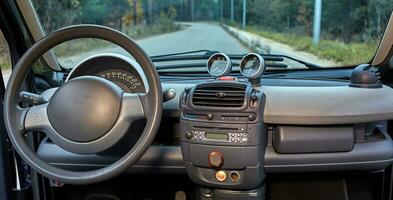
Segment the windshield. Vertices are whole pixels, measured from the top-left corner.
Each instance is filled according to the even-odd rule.
[[[142,48],[151,56],[201,50],[217,51],[228,54],[244,54],[250,52],[265,54],[278,54],[287,56],[323,67],[353,66],[362,63],[368,63],[374,55],[393,8],[391,0],[348,1],[344,0],[301,0],[297,1],[277,0],[110,0],[32,0],[44,30],[49,33],[64,26],[85,23],[105,25],[117,29],[135,39]],[[106,42],[89,39],[79,39],[61,45],[55,48],[54,52],[63,67],[70,68],[88,56],[105,52],[126,54],[123,50]],[[289,62],[289,66],[296,64]]]

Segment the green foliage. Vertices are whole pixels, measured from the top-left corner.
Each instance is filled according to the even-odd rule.
[[[392,0],[322,0],[321,42],[317,45],[313,44],[312,39],[312,31],[314,8],[314,0],[299,0],[295,1],[281,0],[247,0],[248,9],[247,12],[247,19],[248,31],[256,33],[262,36],[288,45],[298,50],[309,52],[322,58],[329,59],[348,65],[354,65],[370,61],[374,55],[379,42],[383,34],[393,8]],[[242,1],[235,1],[235,21],[226,23],[226,24],[239,27],[242,19]],[[230,9],[225,9],[224,16],[230,16]],[[230,5],[230,0],[224,0],[226,5]],[[225,21],[229,21],[228,17]]]
[[[0,68],[3,69],[9,69],[11,65],[9,54],[8,45],[1,31],[0,32]]]
[[[393,10],[393,5],[392,0],[322,0],[322,22],[321,24],[322,38],[330,40],[338,40],[346,43],[359,42],[367,42],[370,40],[379,40],[389,19],[390,15]],[[303,36],[312,36],[312,30],[314,10],[314,0],[298,0],[294,1],[282,0],[247,0],[247,25],[256,26],[265,31],[278,32],[283,32]],[[242,1],[235,1],[235,22],[241,23],[242,19]],[[225,6],[224,11],[224,15],[228,21],[230,14],[230,0],[223,0]]]
[[[131,37],[135,39],[146,37],[153,35],[171,32],[175,31],[180,29],[180,25],[174,23],[173,19],[176,15],[176,11],[171,11],[171,13],[166,14],[168,13],[162,12],[160,13],[160,17],[153,23],[149,25],[150,24],[138,24],[140,25],[130,27],[128,31],[125,32]]]
[[[53,49],[55,54],[61,57],[66,57],[76,55],[83,52],[89,51],[93,49],[104,48],[109,47],[114,45],[104,40],[88,38],[84,38],[82,39],[77,39],[63,43],[57,46]]]
[[[9,58],[5,57],[0,57],[0,67],[2,70],[6,69],[10,69],[11,65],[9,61]]]
[[[248,26],[255,27],[255,31],[264,36],[292,46],[297,49],[306,51],[321,57],[345,63],[357,63],[367,61],[371,58],[384,31],[393,8],[392,0],[322,0],[322,6],[321,41],[319,45],[313,45],[311,41],[314,9],[314,0],[298,0],[294,1],[282,0],[247,0],[247,10],[246,17]],[[173,31],[179,28],[173,21],[188,21],[192,19],[199,20],[221,21],[222,16],[225,21],[229,21],[231,0],[32,0],[45,30],[49,32],[68,25],[83,23],[94,23],[112,27],[127,33],[132,37],[137,38]],[[242,21],[243,0],[234,0],[234,21],[229,23],[233,25]],[[98,44],[88,44],[93,48],[100,48]],[[65,48],[64,54],[72,53]],[[85,49],[83,45],[77,49]]]
[[[335,40],[327,40],[325,39],[321,40],[319,45],[314,45],[312,42],[312,38],[308,36],[300,36],[292,34],[281,33],[258,30],[257,28],[253,27],[248,27],[247,30],[248,31],[290,46],[298,50],[299,50],[311,53],[325,59],[329,59],[337,61],[349,66],[354,65],[361,63],[366,63],[370,61],[374,55],[378,44],[378,40],[370,40],[369,42],[365,43],[354,42],[350,43],[346,43]]]
[[[80,19],[81,15],[81,4],[79,0],[32,0],[33,4],[40,19],[43,26],[44,30],[48,32],[48,33],[65,26],[75,24]]]
[[[178,15],[176,7],[178,0],[32,0],[42,24],[47,32],[51,32],[62,27],[75,24],[86,23],[105,25],[120,30],[135,39],[177,30],[181,27],[173,22]],[[107,42],[95,39],[80,39],[65,43],[55,47],[54,51],[56,55],[63,57],[74,55],[94,49],[109,47],[111,45]]]
[[[165,12],[161,12],[159,20],[150,25],[144,24],[140,24],[136,26],[133,26],[124,32],[128,35],[134,39],[138,39],[154,35],[159,34],[175,31],[180,29],[180,26],[173,22],[173,18],[176,17],[176,13],[173,9],[170,13],[166,14]],[[85,38],[83,39],[77,39],[61,44],[54,48],[54,53],[60,57],[67,57],[75,55],[96,49],[114,47],[116,46],[109,42],[98,39]]]
[[[81,4],[82,17],[82,21],[85,23],[99,24],[103,24],[103,20],[109,16],[110,12],[110,1],[104,0],[83,0]]]

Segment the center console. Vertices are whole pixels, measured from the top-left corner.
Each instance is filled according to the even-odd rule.
[[[258,82],[240,81],[234,78],[225,77],[199,84],[183,92],[180,103],[181,113],[181,150],[187,173],[191,180],[200,186],[198,190],[200,199],[243,199],[264,199],[264,155],[266,147],[267,136],[263,120],[263,111],[265,103],[265,97]]]

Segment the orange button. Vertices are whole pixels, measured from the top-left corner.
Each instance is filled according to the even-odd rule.
[[[224,161],[223,155],[219,152],[218,151],[215,151],[211,152],[208,156],[208,161],[211,166],[215,168],[219,168],[223,165]]]
[[[217,171],[215,175],[216,179],[221,182],[225,181],[227,177],[227,176],[225,172],[220,170],[221,171]]]

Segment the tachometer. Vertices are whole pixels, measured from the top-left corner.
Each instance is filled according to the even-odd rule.
[[[111,70],[106,70],[99,72],[96,76],[106,79],[113,82],[114,83],[120,87],[124,92],[131,93],[141,93],[145,92],[144,87],[142,81],[133,74],[124,70],[118,69],[109,69]]]
[[[214,76],[215,77],[219,77],[224,76],[229,74],[231,70],[231,62],[230,58],[226,55],[221,53],[218,53],[214,54],[208,59],[207,64],[207,69],[210,75]]]
[[[240,71],[242,74],[244,76],[250,79],[256,79],[258,78],[264,73],[265,69],[265,62],[263,57],[258,54],[254,53],[250,53],[246,55],[242,58],[242,59],[239,66],[240,67]]]

